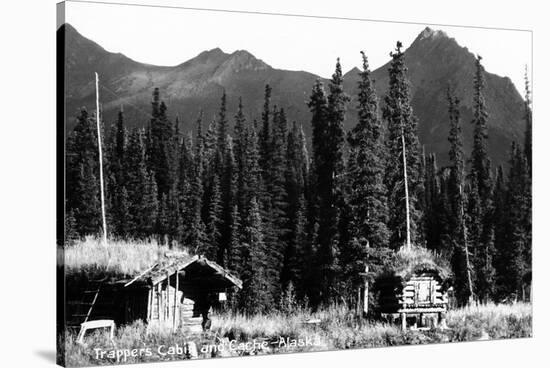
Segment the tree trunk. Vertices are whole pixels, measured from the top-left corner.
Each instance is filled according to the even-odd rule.
[[[404,131],[403,126],[401,126],[401,135],[402,147],[403,165],[404,183],[405,195],[406,217],[406,245],[407,249],[411,250],[411,242],[410,225],[409,200],[408,183],[407,172],[406,149],[405,144]]]
[[[467,229],[464,217],[464,213],[463,194],[462,183],[459,188],[460,190],[460,220],[462,228],[463,238],[463,244],[465,255],[465,263],[467,278],[469,295],[468,300],[468,305],[472,305],[474,300],[473,287],[472,283],[470,262],[469,257],[468,244]]]

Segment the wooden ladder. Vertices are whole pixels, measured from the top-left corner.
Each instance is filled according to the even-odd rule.
[[[82,299],[78,302],[71,303],[76,307],[74,312],[72,313],[70,322],[69,320],[67,325],[74,327],[80,327],[81,324],[87,322],[92,314],[93,309],[98,299],[99,294],[101,290],[101,285],[104,280],[92,280],[87,287],[91,288],[82,292]]]

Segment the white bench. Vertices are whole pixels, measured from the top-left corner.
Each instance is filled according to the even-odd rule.
[[[110,338],[112,342],[114,336],[115,324],[113,320],[95,320],[93,321],[89,321],[81,323],[81,327],[77,339],[77,343],[83,344],[84,338],[86,331],[94,329],[103,328],[110,328]]]

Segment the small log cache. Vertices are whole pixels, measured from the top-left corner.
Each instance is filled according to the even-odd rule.
[[[445,317],[448,307],[448,299],[447,292],[451,275],[446,264],[444,264],[428,251],[424,249],[402,250],[398,254],[398,263],[391,269],[378,276],[375,283],[375,288],[378,292],[378,302],[380,314],[390,320],[399,320],[403,330],[410,326],[414,328],[446,327]]]

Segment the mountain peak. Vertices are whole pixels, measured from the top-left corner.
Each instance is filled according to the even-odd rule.
[[[178,65],[179,69],[188,67],[192,65],[219,65],[225,61],[229,55],[224,52],[218,47],[212,49],[203,51],[197,55],[197,56]]]
[[[354,67],[344,74],[344,77],[351,76],[351,75],[355,76],[361,72],[361,71],[358,67]]]
[[[426,39],[430,39],[432,40],[442,38],[448,38],[448,35],[443,31],[439,30],[435,30],[429,27],[426,27],[420,34],[417,38],[421,40]]]
[[[201,52],[196,58],[203,60],[208,59],[216,59],[226,57],[228,54],[225,53],[221,48],[217,47],[212,49]]]
[[[424,59],[429,55],[435,53],[437,57],[441,57],[444,55],[452,55],[456,57],[464,57],[468,53],[466,48],[460,46],[454,38],[448,36],[444,31],[433,29],[427,26],[416,38],[407,50],[409,57],[413,54],[422,59]]]
[[[236,50],[231,54],[232,56],[245,57],[254,57],[251,53],[246,50]]]
[[[230,68],[234,72],[238,72],[244,70],[251,70],[255,71],[264,70],[269,68],[269,66],[261,60],[257,58],[249,52],[245,50],[237,50],[233,52],[225,63],[225,68]]]
[[[204,51],[205,54],[214,55],[225,54],[221,48],[217,47],[216,48],[212,48],[214,49]]]

